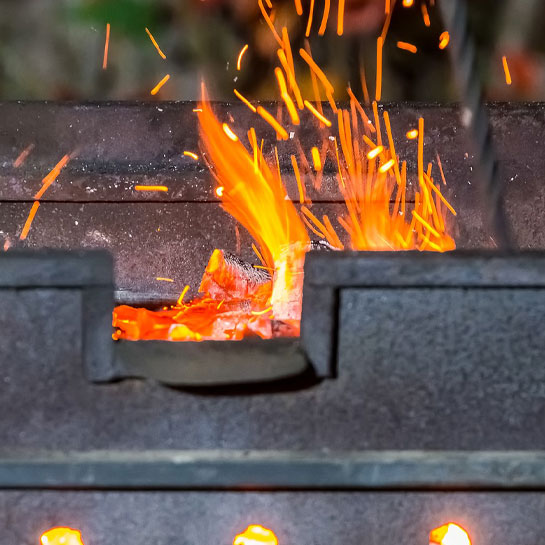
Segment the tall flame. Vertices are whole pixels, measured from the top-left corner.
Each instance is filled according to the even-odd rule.
[[[221,196],[223,208],[248,230],[256,241],[266,266],[272,269],[281,258],[283,249],[297,243],[309,243],[308,235],[293,203],[287,198],[287,194],[279,174],[271,169],[265,160],[253,130],[249,131],[248,135],[252,151],[252,156],[237,137],[235,141],[227,133],[212,111],[203,85],[203,98],[199,107],[199,116],[201,141],[213,174],[223,189]]]
[[[248,230],[258,244],[264,267],[274,272],[273,292],[271,300],[275,317],[285,319],[297,319],[299,305],[292,300],[301,298],[303,261],[310,242],[306,229],[294,205],[288,197],[279,172],[275,172],[267,163],[258,144],[255,130],[250,129],[248,136],[251,148],[251,154],[238,138],[234,139],[231,131],[227,131],[213,113],[203,84],[199,116],[201,141],[213,174],[222,188],[221,197],[223,208]]]

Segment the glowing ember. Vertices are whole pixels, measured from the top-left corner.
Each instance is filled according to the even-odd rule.
[[[137,191],[158,192],[168,192],[168,188],[167,186],[157,185],[135,185],[134,188]]]
[[[431,23],[429,15],[426,4],[425,2],[422,2],[421,5],[422,16],[426,27],[430,27]]]
[[[46,531],[41,537],[41,545],[84,545],[80,531],[65,527],[59,527]]]
[[[471,545],[471,541],[467,532],[460,526],[454,523],[449,523],[431,531],[429,539],[430,545]]]
[[[407,51],[411,53],[417,53],[417,47],[412,44],[406,42],[398,41],[396,46],[400,49]]]
[[[250,525],[244,532],[236,536],[233,541],[233,545],[278,545],[278,540],[273,531],[260,525]]]
[[[441,49],[445,49],[448,45],[450,41],[450,36],[448,31],[444,31],[440,36],[439,40],[439,48]]]

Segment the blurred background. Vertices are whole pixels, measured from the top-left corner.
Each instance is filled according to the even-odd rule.
[[[193,100],[198,98],[201,78],[205,79],[216,100],[232,100],[234,87],[252,99],[276,99],[272,68],[276,65],[276,44],[261,17],[257,0],[3,0],[0,15],[0,100],[37,99],[64,100]],[[541,100],[545,98],[545,2],[537,0],[469,0],[471,24],[478,44],[481,72],[490,100]],[[443,31],[436,0],[397,0],[384,52],[384,75],[383,100],[455,101],[447,50],[439,50],[439,37]],[[336,34],[336,0],[332,0],[331,15],[326,35],[320,38],[317,33],[325,0],[315,0],[315,18],[310,38],[314,55],[338,89],[337,98],[341,99],[346,81],[362,96],[360,77],[364,71],[370,90],[374,89],[376,61],[376,40],[384,22],[384,0],[346,0],[345,35],[340,39]],[[296,17],[293,0],[274,0],[277,23],[288,25],[294,50],[303,46],[307,16]],[[111,25],[107,70],[102,67],[107,23]],[[172,77],[154,98],[149,92],[166,73]],[[503,54],[507,57],[513,82],[511,86],[506,85],[502,61]],[[147,26],[168,58],[160,58],[145,30]],[[397,41],[408,42],[418,48],[416,55],[398,48]],[[249,45],[239,72],[235,66],[239,52],[245,44]],[[301,85],[308,90],[310,85],[301,69]],[[303,0],[306,15],[311,0]],[[429,14],[429,27],[425,21],[425,11]]]

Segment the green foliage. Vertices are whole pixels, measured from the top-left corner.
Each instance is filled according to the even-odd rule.
[[[79,4],[74,4],[69,10],[68,16],[81,22],[87,22],[98,25],[104,25],[111,22],[112,32],[123,33],[132,39],[147,39],[144,29],[145,27],[156,28],[160,17],[162,6],[160,1],[130,0],[80,0]]]

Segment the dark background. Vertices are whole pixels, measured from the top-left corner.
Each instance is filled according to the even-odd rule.
[[[234,86],[253,99],[275,98],[276,87],[272,70],[276,63],[276,46],[260,16],[256,0],[2,0],[0,12],[0,100],[35,99],[75,100],[150,99],[150,90],[168,72],[172,78],[155,98],[181,100],[198,99],[200,79],[204,77],[215,99],[231,100]],[[485,81],[489,98],[505,100],[538,100],[545,98],[544,39],[541,29],[545,21],[545,6],[538,0],[469,0],[471,20],[478,42],[482,76]],[[416,0],[411,8],[404,8],[398,0],[384,52],[384,100],[454,101],[447,54],[438,48],[439,35],[444,30],[434,0]],[[359,66],[365,66],[370,89],[374,89],[376,38],[383,24],[385,0],[347,0],[345,37],[338,38],[335,33],[336,0],[332,0],[331,18],[325,38],[318,37],[317,32],[323,9],[323,0],[317,0],[311,41],[314,53],[337,89],[336,97],[342,99],[346,82],[350,81],[354,89],[359,89]],[[302,45],[308,2],[303,17],[297,19],[292,0],[276,0],[278,24],[287,24],[295,49]],[[112,24],[108,70],[102,70],[106,22]],[[506,86],[501,60],[501,55],[507,55],[514,85]],[[144,31],[149,28],[166,54],[167,61],[160,58]],[[240,72],[236,71],[236,58],[244,43],[251,44]],[[418,46],[416,55],[399,50],[396,46],[398,39]],[[426,1],[431,19],[431,28],[423,25],[421,1]],[[304,92],[310,94],[310,83],[302,66],[299,75]]]

